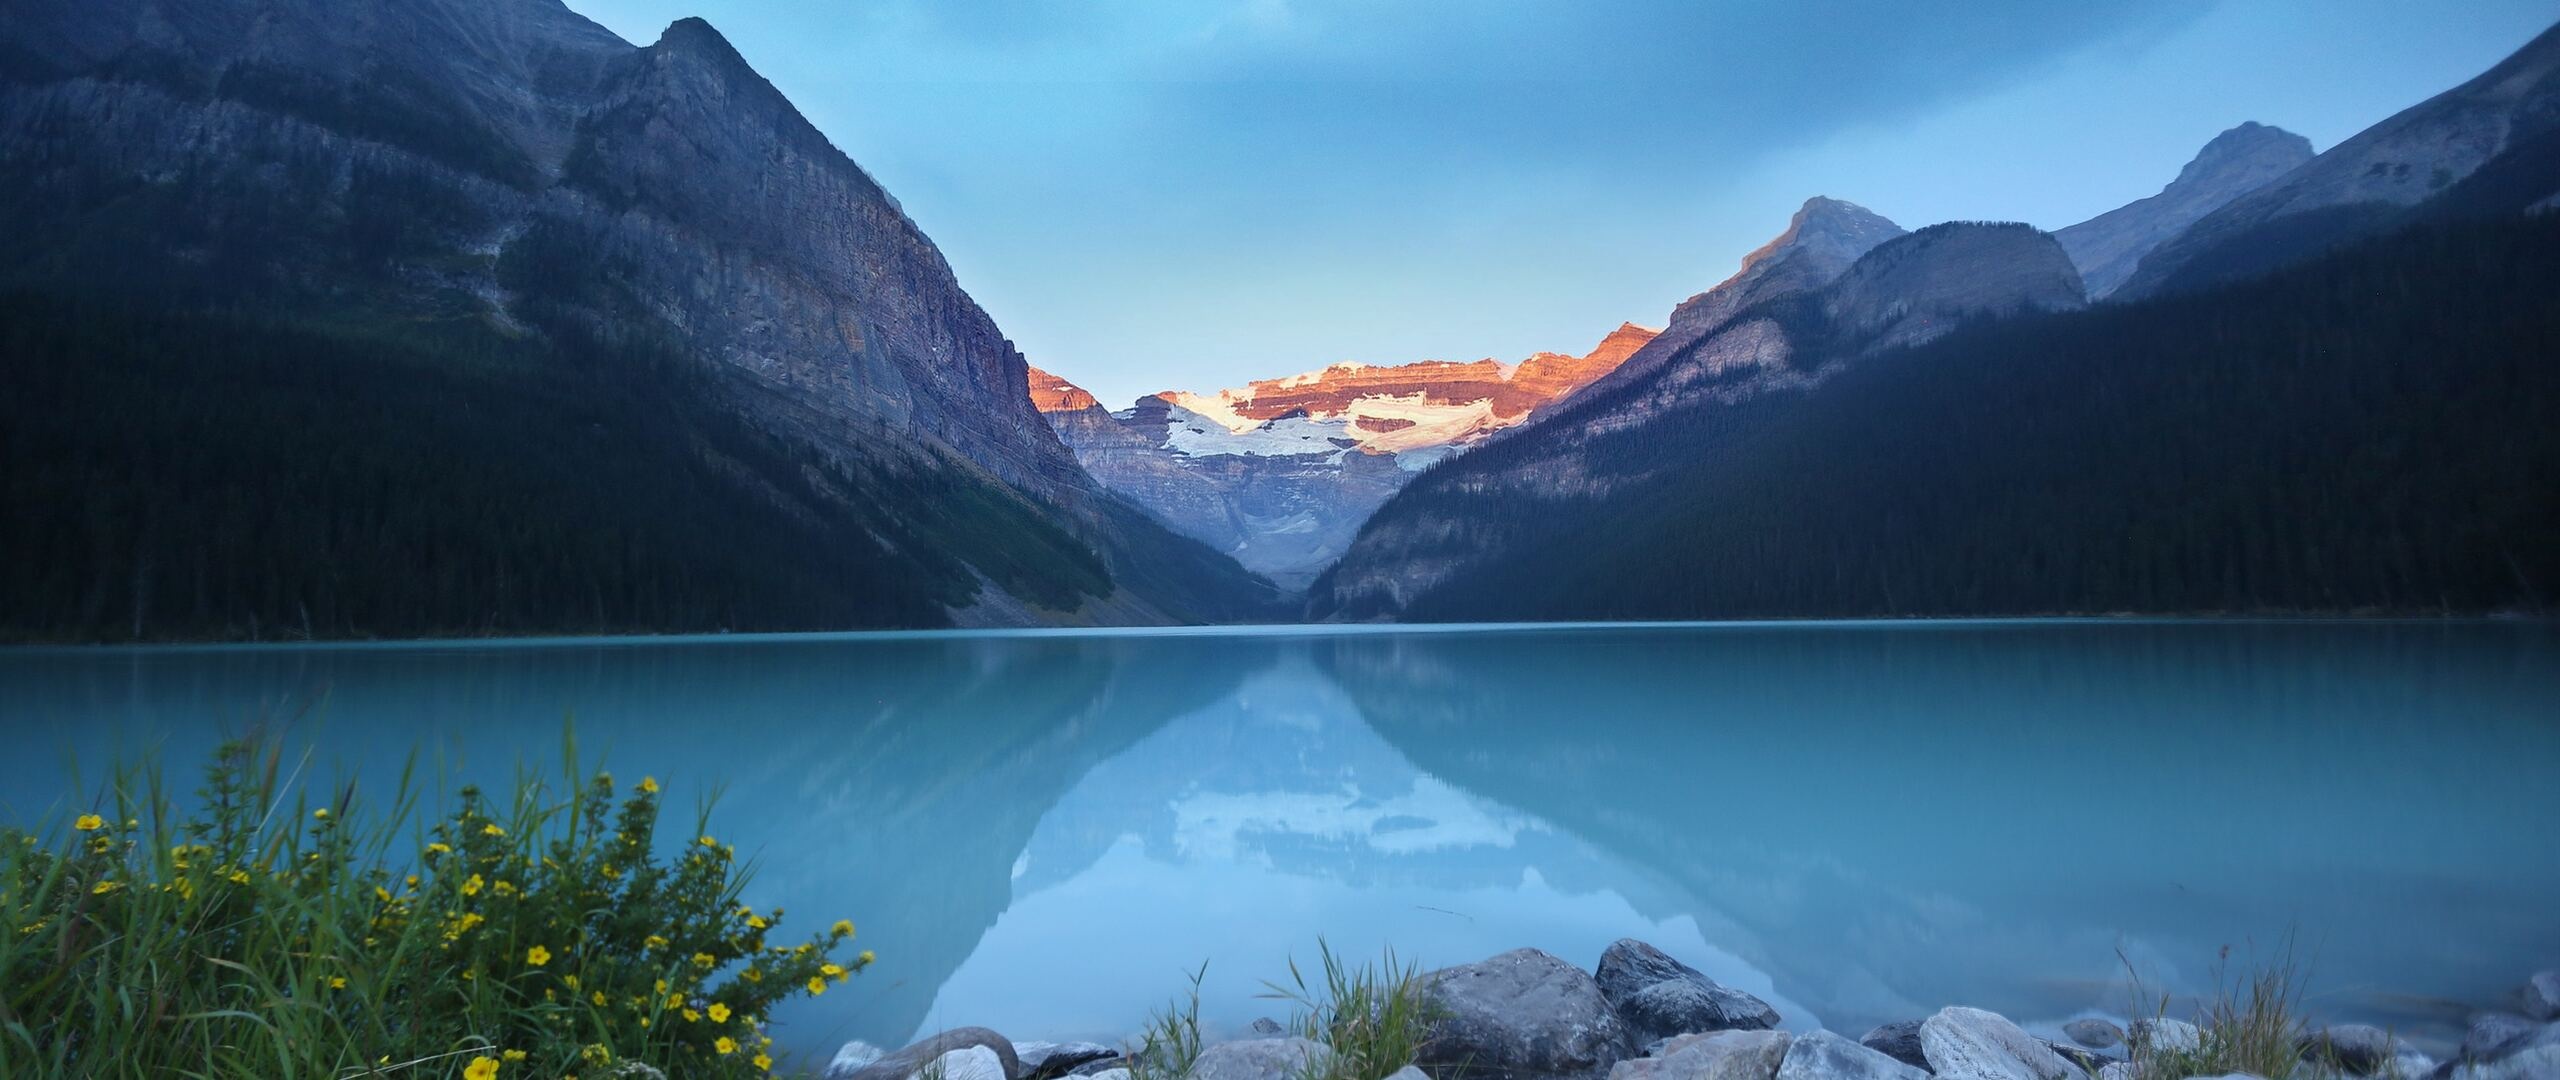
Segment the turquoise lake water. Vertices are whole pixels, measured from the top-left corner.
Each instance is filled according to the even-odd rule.
[[[851,1037],[894,1045],[930,1028],[981,1023],[1020,1037],[1123,1039],[1206,961],[1203,1017],[1227,1030],[1288,1008],[1256,994],[1324,940],[1358,958],[1387,946],[1430,967],[1530,944],[1588,967],[1611,939],[1634,935],[1775,1004],[1791,1027],[1848,1031],[1965,1002],[2036,1025],[2126,1009],[2127,962],[2155,990],[2209,990],[2226,946],[2234,966],[2294,943],[2316,1016],[2379,1022],[2432,1040],[2560,955],[2560,632],[2548,623],[2097,622],[861,635],[344,646],[0,651],[0,819],[25,822],[88,803],[64,765],[94,778],[113,754],[154,747],[189,771],[222,736],[264,720],[312,747],[314,779],[387,783],[414,746],[453,778],[503,786],[520,762],[556,764],[564,716],[625,781],[654,773],[677,809],[721,784],[715,830],[761,862],[747,899],[790,909],[786,930],[851,916],[880,964],[843,988],[781,1012],[783,1045],[818,1054]]]

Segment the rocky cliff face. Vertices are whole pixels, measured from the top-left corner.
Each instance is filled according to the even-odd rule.
[[[2146,255],[2119,291],[2129,299],[2243,278],[2320,252],[2344,240],[2386,229],[2399,212],[2443,193],[2509,150],[2552,139],[2560,127],[2560,27],[2553,27],[2482,75],[2376,124],[2268,184],[2219,208]]]
[[[2308,139],[2276,127],[2249,121],[2219,134],[2160,192],[2054,233],[2079,270],[2091,299],[2105,298],[2131,276],[2141,258],[2209,213],[2280,178],[2315,157]]]
[[[16,76],[0,95],[0,157],[16,208],[0,214],[21,240],[0,271],[10,284],[143,292],[160,301],[252,303],[285,316],[408,326],[432,322],[507,335],[602,342],[606,353],[661,345],[687,358],[701,394],[807,455],[882,487],[991,486],[1002,512],[1049,519],[1095,550],[1116,580],[1062,608],[986,589],[957,613],[964,620],[1158,621],[1190,607],[1185,585],[1128,589],[1136,551],[1155,542],[1155,528],[1095,486],[1031,405],[1023,359],[895,200],[816,130],[705,22],[687,18],[637,49],[551,0],[103,0],[15,12],[0,41]],[[1207,592],[1254,586],[1201,551]],[[153,257],[149,282],[100,269]],[[882,503],[868,487],[835,493],[849,503]],[[938,518],[940,510],[887,504],[884,512]]]
[[[1173,392],[1151,395],[1115,415],[1078,387],[1036,368],[1031,374],[1031,398],[1091,475],[1171,527],[1217,548],[1285,587],[1303,588],[1338,557],[1370,514],[1423,468],[1530,417],[1609,372],[1653,338],[1654,330],[1624,323],[1584,355],[1541,352],[1513,366],[1488,359],[1471,362],[1428,361],[1394,366],[1347,364],[1207,394]]]
[[[1679,306],[1670,329],[1612,374],[1562,406],[1407,488],[1373,517],[1338,564],[1311,589],[1310,609],[1321,618],[1391,618],[1432,589],[1460,587],[1470,571],[1536,542],[1553,516],[1643,512],[1611,501],[1619,492],[1679,463],[1649,452],[1648,432],[1684,431],[1716,423],[1717,409],[1809,390],[1866,352],[1933,339],[1968,317],[2080,307],[2085,301],[2078,274],[2054,238],[2025,225],[1948,223],[1910,234],[1854,204],[1819,198],[1807,203],[1783,235],[1751,255],[1735,277]]]

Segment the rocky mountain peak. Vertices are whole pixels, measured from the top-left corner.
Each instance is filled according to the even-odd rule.
[[[2080,270],[2090,297],[2104,297],[2131,276],[2144,256],[2222,206],[2271,184],[2315,157],[2308,140],[2284,129],[2251,121],[2229,129],[2210,140],[2163,191],[2062,230],[2055,234]]]
[[[2081,278],[2061,246],[2051,235],[2021,223],[1956,222],[1934,225],[1876,247],[1839,277],[1825,304],[1831,316],[1860,331],[1874,334],[1878,345],[1917,343],[1944,333],[1967,316],[2076,308],[2086,303]]]
[[[1100,407],[1098,400],[1086,390],[1060,377],[1035,367],[1027,367],[1029,394],[1035,408],[1042,413],[1071,412]]]
[[[1903,230],[1893,222],[1855,203],[1823,196],[1810,197],[1791,218],[1787,229],[1766,244],[1745,256],[1740,267],[1744,273],[1777,255],[1807,249],[1845,262],[1854,259],[1886,240],[1902,234]]]

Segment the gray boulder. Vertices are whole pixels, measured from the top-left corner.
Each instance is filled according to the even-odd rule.
[[[1270,1017],[1261,1017],[1253,1020],[1248,1029],[1259,1037],[1281,1037],[1289,1033],[1283,1025]]]
[[[1424,977],[1424,1000],[1437,1014],[1417,1063],[1442,1078],[1459,1075],[1508,1080],[1553,1077],[1597,1077],[1626,1055],[1631,1045],[1624,1024],[1590,974],[1551,955],[1534,949],[1519,949],[1471,964],[1433,971]]]
[[[1429,1076],[1416,1066],[1408,1064],[1388,1076],[1384,1080],[1432,1080]]]
[[[2093,1073],[2116,1058],[2070,1043],[2038,1038],[2037,1041],[2066,1061],[2076,1066],[2082,1071]]]
[[[2138,1074],[2137,1067],[2129,1062],[2118,1061],[2102,1066],[2095,1075],[2097,1080],[2137,1080]]]
[[[828,1080],[846,1076],[884,1056],[885,1050],[862,1040],[854,1040],[846,1043],[840,1048],[822,1074]]]
[[[972,1045],[953,1050],[939,1056],[909,1076],[909,1080],[1009,1080],[1003,1060],[992,1048],[984,1045]]]
[[[1097,1043],[1083,1042],[1064,1042],[1027,1041],[1014,1044],[1019,1070],[1017,1080],[1046,1080],[1065,1075],[1083,1065],[1118,1058],[1121,1053],[1115,1048]]]
[[[2079,1018],[2062,1024],[2062,1031],[2074,1042],[2089,1049],[2104,1049],[2116,1046],[2125,1041],[2125,1032],[2112,1022],[2098,1018]]]
[[[2319,1063],[2329,1063],[2359,1075],[2371,1074],[2394,1057],[2395,1041],[2389,1033],[2377,1027],[2360,1024],[2339,1024],[2302,1035],[2297,1044],[2304,1060]]]
[[[1775,1028],[1780,1018],[1773,1008],[1751,994],[1725,987],[1646,943],[1628,938],[1613,943],[1600,958],[1595,978],[1605,997],[1626,1024],[1631,1038],[1639,1043],[1684,1033]]]
[[[1132,1080],[1133,1073],[1124,1065],[1099,1070],[1085,1075],[1094,1080]]]
[[[2450,1073],[2455,1080],[2560,1080],[2560,1045],[2535,1045],[2493,1062],[2459,1066]]]
[[[2486,1013],[2474,1017],[2460,1048],[2458,1060],[2469,1062],[2484,1062],[2496,1059],[2524,1046],[2526,1042],[2539,1033],[2543,1025],[2519,1015],[2502,1013]]]
[[[2560,1020],[2560,970],[2540,972],[2531,977],[2521,994],[2525,1016],[2545,1022]]]
[[[2201,1031],[2194,1023],[2163,1017],[2132,1020],[2128,1030],[2128,1044],[2136,1057],[2155,1052],[2194,1053],[2201,1048]]]
[[[1331,1053],[1327,1047],[1301,1036],[1237,1041],[1215,1044],[1202,1051],[1187,1075],[1188,1080],[1289,1080],[1306,1072],[1317,1062]]]
[[[822,1080],[904,1080],[947,1054],[972,1047],[982,1047],[994,1054],[1002,1074],[997,1080],[1017,1080],[1020,1067],[1012,1044],[1001,1034],[982,1027],[964,1027],[947,1030],[849,1069],[840,1070],[832,1063]],[[845,1051],[839,1051],[840,1061]]]
[[[1794,1037],[1776,1074],[1776,1080],[1927,1080],[1929,1073],[1825,1029]]]
[[[1888,1023],[1872,1029],[1859,1040],[1861,1044],[1903,1063],[1925,1070],[1930,1067],[1921,1043],[1920,1030],[1925,1021],[1916,1019]]]
[[[1610,1070],[1610,1080],[1774,1080],[1788,1053],[1792,1037],[1784,1031],[1718,1031],[1684,1043],[1667,1056],[1620,1061]]]
[[[2080,1070],[2004,1017],[1981,1009],[1954,1006],[1943,1009],[1922,1023],[1920,1034],[1923,1050],[1933,1072],[1946,1080],[2064,1080],[2082,1075]]]
[[[1072,1077],[1096,1077],[1113,1070],[1128,1072],[1129,1060],[1125,1055],[1115,1055],[1114,1057],[1086,1062],[1070,1068],[1065,1075]]]

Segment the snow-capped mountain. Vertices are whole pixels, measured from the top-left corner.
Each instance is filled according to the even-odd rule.
[[[1349,363],[1211,392],[1167,391],[1142,398],[1126,409],[1111,413],[1080,387],[1035,368],[1030,377],[1031,400],[1094,477],[1181,532],[1212,544],[1285,587],[1301,588],[1341,555],[1363,520],[1417,472],[1549,407],[1607,374],[1653,339],[1659,331],[1624,323],[1584,355],[1541,352],[1519,362],[1430,360],[1389,366]]]

